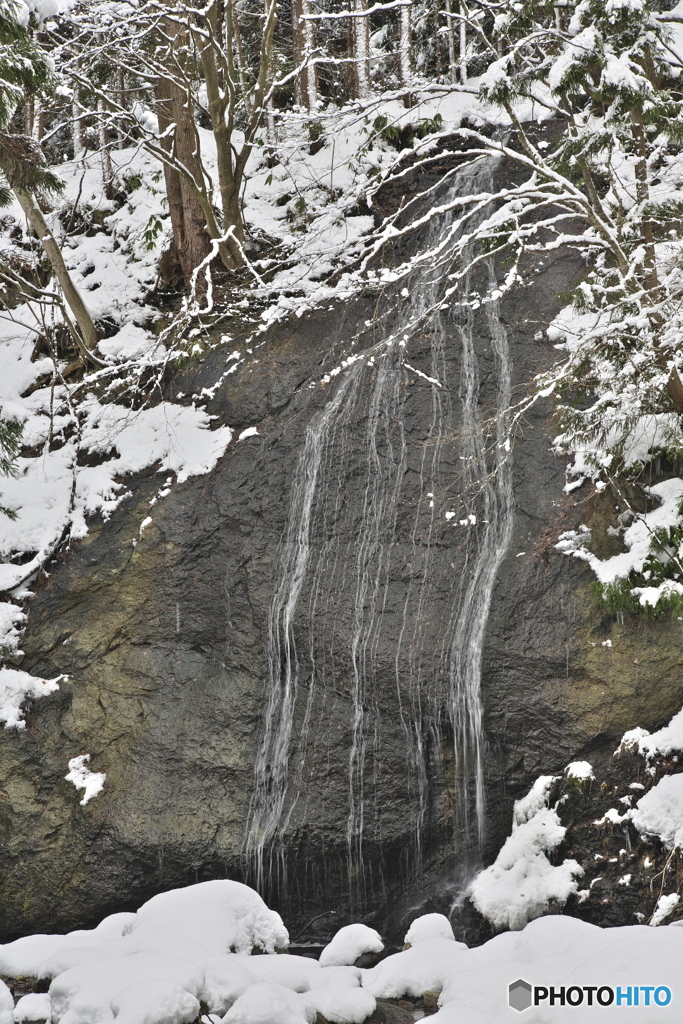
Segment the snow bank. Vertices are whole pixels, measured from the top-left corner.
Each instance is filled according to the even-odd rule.
[[[40,965],[54,955],[70,949],[101,948],[111,940],[121,936],[123,930],[136,916],[131,913],[118,913],[105,918],[94,930],[78,930],[62,935],[58,934],[50,935],[36,934],[20,938],[5,945],[0,945],[0,974],[11,977],[28,976],[39,976]]]
[[[377,931],[363,924],[358,923],[342,927],[322,952],[320,958],[321,967],[352,965],[362,954],[370,952],[378,953],[385,949],[382,940]]]
[[[614,1024],[630,1019],[647,1024],[678,1020],[675,999],[680,991],[680,965],[683,960],[683,929],[668,927],[651,928],[642,925],[602,929],[573,918],[554,915],[534,920],[522,931],[502,934],[479,947],[468,951],[453,967],[440,998],[441,1010],[429,1020],[435,1024],[501,1024],[523,1021],[533,1024],[581,1024],[592,1021]],[[644,1009],[644,994],[640,994],[640,1009],[617,1004],[588,1006],[586,997],[580,1006],[560,1005],[559,998],[552,1007],[548,998],[538,1007],[520,1013],[508,1005],[508,985],[521,978],[531,985],[569,989],[573,986],[606,986],[627,988],[634,986],[669,986],[673,994],[671,1006],[655,1007],[650,993],[650,1009]]]
[[[68,763],[69,771],[65,777],[66,781],[70,782],[79,790],[84,790],[84,795],[80,802],[81,806],[85,805],[102,791],[106,778],[106,773],[92,771],[85,765],[90,759],[90,754],[85,754],[70,759]]]
[[[3,722],[6,729],[13,728],[20,730],[25,729],[26,723],[22,716],[22,706],[24,701],[29,698],[39,699],[52,693],[59,689],[59,681],[66,677],[59,676],[52,680],[45,680],[34,677],[26,672],[14,669],[0,668],[0,722]]]
[[[520,931],[503,933],[473,950],[453,939],[446,917],[432,913],[416,920],[409,930],[414,944],[366,971],[350,966],[326,966],[307,958],[287,954],[250,956],[252,945],[274,948],[286,934],[278,916],[268,909],[257,894],[239,883],[219,880],[155,896],[135,914],[121,914],[105,919],[97,929],[63,936],[31,936],[0,947],[0,973],[54,976],[48,995],[26,996],[16,1004],[15,1024],[51,1017],[54,1024],[188,1024],[198,1018],[201,1004],[207,1007],[213,1024],[314,1024],[318,1013],[332,1024],[361,1024],[374,1012],[377,998],[421,997],[427,991],[441,991],[435,1024],[499,1024],[520,1019],[508,1003],[508,986],[518,978],[540,986],[669,986],[676,993],[683,959],[683,928],[661,926],[677,901],[675,894],[661,899],[651,924],[604,930],[569,917],[553,916],[537,919]],[[553,1005],[548,1002],[525,1017],[533,1024],[582,1023],[594,1019],[611,1024],[625,1019],[620,1007]],[[549,789],[547,778],[520,803],[518,830],[547,811],[542,798]],[[0,1024],[13,1024],[9,989],[0,982]],[[669,1010],[652,1007],[646,1024],[673,1019]],[[225,952],[242,945],[243,952]]]
[[[469,895],[476,908],[498,929],[521,929],[529,921],[541,915],[549,908],[551,901],[562,906],[571,894],[577,891],[577,877],[584,873],[577,861],[567,859],[561,865],[553,866],[546,855],[558,847],[564,838],[567,829],[561,825],[556,810],[547,807],[548,793],[556,777],[542,776],[537,780],[528,795],[514,804],[512,832],[500,851],[494,863],[479,874],[470,885]]]

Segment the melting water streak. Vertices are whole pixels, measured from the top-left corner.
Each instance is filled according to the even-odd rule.
[[[380,756],[380,711],[377,693],[377,656],[389,591],[391,560],[408,457],[404,428],[406,370],[401,345],[389,342],[377,356],[356,361],[341,377],[332,398],[309,424],[294,479],[286,529],[280,546],[278,576],[268,622],[268,679],[264,729],[255,767],[255,782],[245,849],[260,889],[275,871],[284,871],[284,838],[302,787],[313,707],[325,674],[326,651],[318,655],[315,637],[333,591],[344,593],[347,573],[352,570],[353,614],[346,655],[351,683],[351,732],[348,759],[348,812],[346,834],[349,877],[362,900],[364,868],[363,847],[378,815],[367,821],[369,795],[374,791]],[[453,733],[456,795],[455,824],[462,856],[476,863],[485,830],[484,741],[480,687],[483,644],[494,581],[511,537],[513,519],[512,468],[505,442],[511,383],[511,367],[505,331],[500,321],[496,299],[486,299],[485,308],[497,376],[493,465],[489,465],[490,429],[481,419],[478,365],[474,347],[474,313],[465,300],[470,288],[469,276],[462,285],[457,331],[462,353],[458,409],[454,411],[449,388],[432,387],[432,416],[420,460],[420,491],[411,538],[414,562],[420,549],[424,555],[418,583],[412,574],[406,587],[395,664],[399,716],[405,732],[412,787],[414,870],[420,870],[423,834],[430,800],[430,747],[439,748],[445,717]],[[434,495],[443,489],[441,466],[444,444],[452,440],[458,411],[464,500],[477,514],[478,526],[470,531],[464,566],[443,637],[439,666],[435,664],[423,626],[430,613],[432,575],[438,571],[433,535],[436,527]],[[416,273],[403,312],[408,330],[437,305],[444,288],[443,270]],[[343,547],[335,527],[344,513],[345,481],[361,468],[365,478],[357,544]],[[492,163],[478,160],[457,173],[450,196],[491,192]],[[308,581],[308,696],[298,700],[302,671],[293,628]],[[447,383],[446,333],[440,313],[431,318],[431,376]],[[424,247],[431,248],[452,228],[446,215],[434,221]],[[354,452],[351,441],[354,424],[366,420],[363,452]],[[472,808],[477,819],[474,852],[467,850]],[[495,287],[493,268],[489,266],[489,295]]]

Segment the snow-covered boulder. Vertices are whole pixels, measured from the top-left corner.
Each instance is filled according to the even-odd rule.
[[[409,946],[414,946],[425,940],[434,938],[456,940],[449,920],[445,915],[437,913],[431,913],[419,917],[414,920],[405,936],[404,943]]]
[[[363,924],[358,923],[342,927],[321,953],[319,960],[321,967],[353,965],[363,953],[379,953],[383,951],[384,945],[378,931]]]
[[[305,997],[277,984],[259,983],[250,987],[241,995],[223,1018],[223,1024],[314,1024],[316,1017],[316,1010]]]
[[[195,940],[216,954],[233,952],[249,953],[254,948],[271,953],[288,945],[289,937],[280,915],[269,909],[259,895],[246,885],[232,880],[213,880],[159,894],[143,905],[126,928],[124,934],[147,935],[154,933],[173,932]]]

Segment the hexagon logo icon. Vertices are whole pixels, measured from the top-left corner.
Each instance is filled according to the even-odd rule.
[[[532,986],[527,982],[522,979],[521,978],[509,985],[509,1006],[518,1011],[524,1011],[532,1005]]]

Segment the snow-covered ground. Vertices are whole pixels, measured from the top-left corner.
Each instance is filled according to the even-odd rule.
[[[383,950],[376,933],[360,923],[344,927],[317,960],[287,953],[288,935],[280,916],[268,908],[254,891],[235,881],[216,880],[157,895],[135,913],[114,914],[91,931],[29,936],[0,947],[0,972],[10,979],[25,975],[49,982],[48,993],[24,995],[15,1005],[8,987],[0,981],[0,1022],[39,1020],[59,1024],[189,1024],[200,1016],[205,1024],[315,1024],[318,1013],[332,1024],[360,1024],[375,1011],[376,999],[420,999],[427,993],[439,995],[435,1024],[492,1024],[517,1019],[518,1010],[509,1004],[509,988],[520,980],[528,985],[538,1003],[523,1018],[537,1024],[591,1020],[610,1022],[623,1020],[627,997],[648,1010],[632,1016],[640,1021],[673,1021],[680,996],[683,928],[634,926],[604,930],[571,918],[555,916],[538,919],[521,931],[504,933],[472,950],[454,939],[448,920],[438,913],[414,919],[405,938],[407,948],[364,970],[353,965],[364,952]],[[551,1006],[550,990],[558,992]]]

